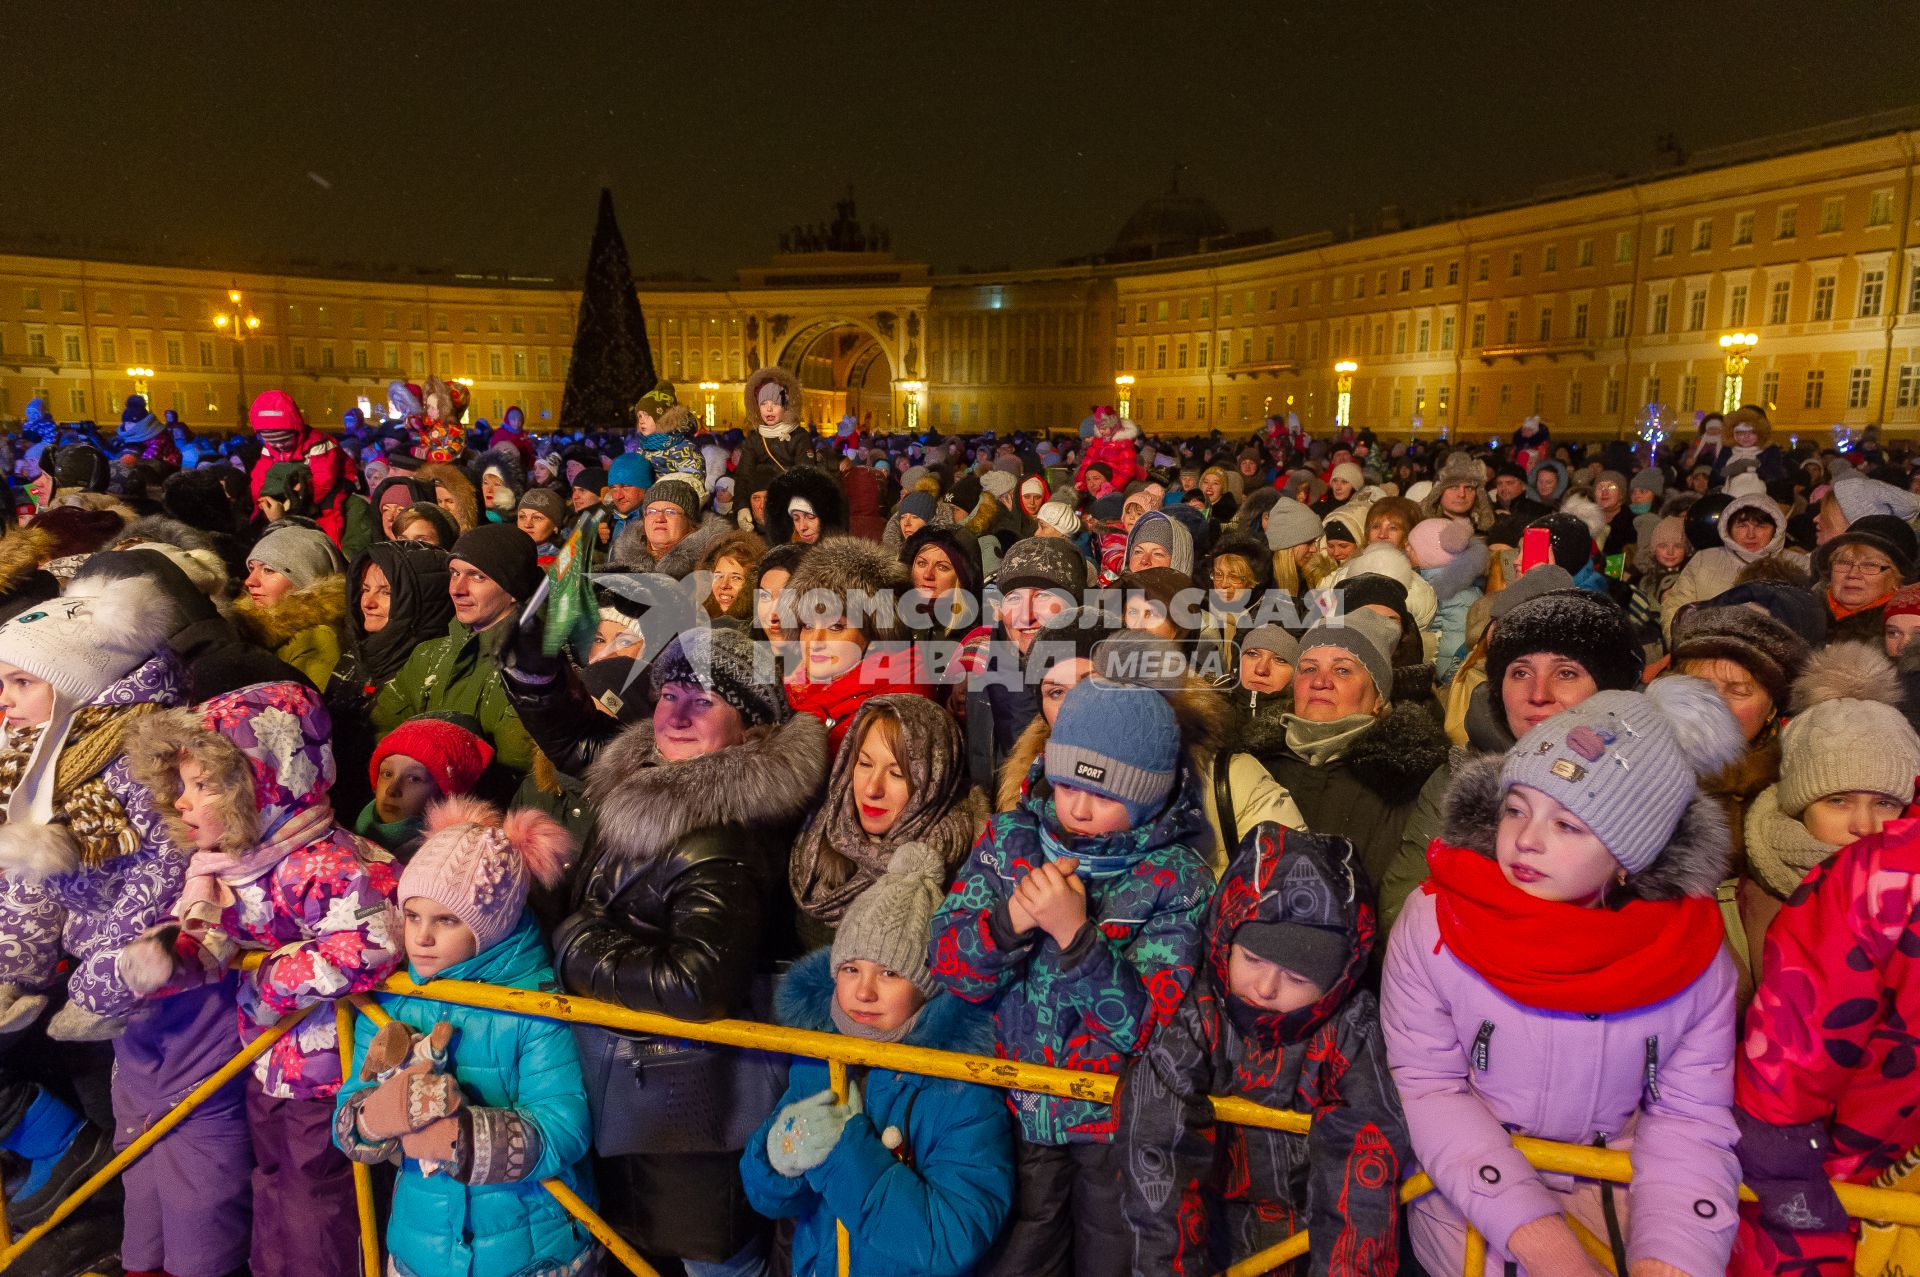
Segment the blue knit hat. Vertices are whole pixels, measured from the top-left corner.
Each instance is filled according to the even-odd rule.
[[[1070,786],[1121,802],[1137,825],[1162,808],[1174,785],[1179,758],[1180,731],[1170,704],[1159,692],[1091,676],[1074,685],[1063,700],[1045,750],[1046,777],[1051,784]]]
[[[651,489],[655,480],[654,470],[650,462],[640,453],[624,453],[614,460],[608,472],[608,485],[613,486],[630,486]]]

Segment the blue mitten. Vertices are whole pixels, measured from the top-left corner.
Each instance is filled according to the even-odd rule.
[[[850,1084],[847,1104],[836,1104],[832,1091],[825,1091],[788,1105],[777,1116],[768,1133],[767,1150],[770,1164],[781,1175],[791,1178],[799,1177],[825,1161],[836,1145],[847,1122],[862,1111],[863,1105],[859,1087]]]

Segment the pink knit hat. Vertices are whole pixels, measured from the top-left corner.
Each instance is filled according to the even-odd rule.
[[[1470,525],[1463,521],[1444,517],[1422,519],[1410,532],[1408,542],[1409,557],[1417,567],[1428,569],[1448,567],[1469,545],[1472,533]]]
[[[456,797],[435,805],[426,816],[427,837],[402,873],[397,897],[401,904],[416,896],[433,900],[464,922],[476,936],[476,953],[483,952],[513,932],[524,910],[532,878],[549,887],[559,884],[574,851],[573,840],[565,828],[548,815],[535,809],[517,808],[505,814],[490,804],[474,798]]]

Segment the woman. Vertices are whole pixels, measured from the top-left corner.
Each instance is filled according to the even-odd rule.
[[[1550,509],[1558,508],[1568,489],[1568,472],[1565,463],[1548,457],[1544,457],[1534,464],[1530,476],[1530,485],[1533,497]]]
[[[234,603],[233,619],[240,632],[301,672],[316,687],[325,687],[340,659],[347,604],[344,563],[332,540],[316,529],[291,526],[272,530],[249,551],[244,595]]]
[[[460,533],[472,530],[483,520],[478,495],[469,477],[453,464],[430,464],[420,467],[416,474],[420,482],[433,485],[435,503],[453,518]]]
[[[1727,504],[1716,525],[1720,545],[1704,548],[1690,558],[1662,597],[1661,614],[1664,629],[1670,633],[1681,608],[1688,604],[1709,600],[1733,587],[1747,566],[1759,560],[1776,557],[1796,571],[1806,568],[1806,556],[1786,546],[1787,520],[1777,504],[1763,493],[1738,498]]]
[[[371,796],[366,783],[368,762],[376,744],[369,714],[376,690],[396,675],[419,643],[444,636],[454,613],[448,592],[450,556],[435,546],[404,540],[374,542],[353,564],[346,575],[346,646],[323,688],[331,720],[338,770],[335,804],[340,811],[357,812]]]
[[[427,544],[448,552],[460,534],[454,518],[435,504],[419,503],[400,511],[392,520],[396,538]]]
[[[1228,534],[1214,547],[1207,570],[1210,589],[1208,596],[1209,610],[1224,647],[1231,644],[1237,633],[1250,624],[1272,582],[1271,573],[1272,555],[1264,550],[1259,542],[1242,535]]]
[[[971,532],[961,528],[927,525],[910,534],[900,552],[899,563],[906,569],[911,592],[903,598],[902,618],[907,631],[917,641],[966,641],[980,629],[983,574],[978,541]]]
[[[1380,1011],[1389,1064],[1405,1109],[1414,1155],[1437,1189],[1408,1207],[1416,1258],[1430,1271],[1458,1271],[1469,1226],[1487,1242],[1482,1273],[1597,1277],[1610,1269],[1589,1256],[1563,1214],[1571,1215],[1641,1274],[1720,1274],[1733,1247],[1739,1174],[1731,1115],[1735,976],[1716,927],[1713,892],[1726,864],[1725,826],[1695,783],[1740,750],[1738,727],[1701,680],[1674,678],[1647,694],[1606,691],[1536,727],[1508,754],[1475,762],[1457,777],[1448,798],[1445,836],[1428,851],[1433,883],[1411,899],[1389,943]],[[1544,1176],[1514,1146],[1514,1135],[1605,1146],[1630,1142],[1633,1179],[1624,1187]]]
[[[776,545],[769,549],[759,564],[758,578],[754,592],[754,610],[753,637],[771,645],[777,657],[786,661],[794,637],[783,627],[780,604],[786,588],[794,572],[807,556],[812,547],[804,545]]]
[[[1408,549],[1408,539],[1415,525],[1421,521],[1421,507],[1415,503],[1402,497],[1386,497],[1369,507],[1366,514],[1365,531],[1367,543],[1385,542],[1404,552]]]
[[[1230,490],[1228,472],[1222,467],[1215,465],[1204,470],[1200,476],[1199,487],[1204,499],[1203,509],[1208,519],[1218,525],[1225,525],[1232,520],[1239,507],[1239,501]]]
[[[1309,578],[1309,566],[1313,561],[1323,529],[1320,519],[1304,504],[1283,495],[1273,502],[1265,517],[1264,533],[1270,553],[1272,585],[1297,601],[1318,581]]]
[[[1892,515],[1870,515],[1854,520],[1842,532],[1824,541],[1814,553],[1814,574],[1827,614],[1827,642],[1872,642],[1883,634],[1885,604],[1892,595],[1913,577],[1920,546],[1911,527]]]
[[[702,626],[676,637],[648,672],[657,703],[651,719],[625,728],[601,750],[588,771],[588,798],[599,814],[595,836],[573,878],[573,912],[554,933],[555,968],[569,992],[685,1019],[767,1018],[774,965],[795,951],[784,869],[795,832],[818,793],[827,768],[825,726],[809,715],[790,715],[777,687],[752,681],[752,644],[740,631]],[[611,1225],[646,1253],[681,1257],[691,1274],[749,1272],[766,1254],[770,1230],[747,1206],[739,1176],[740,1150],[781,1094],[781,1070],[766,1056],[586,1027],[578,1031],[587,1086],[593,1095],[602,1211]]]
[[[844,747],[828,776],[825,794],[793,847],[788,881],[800,910],[797,927],[804,950],[827,946],[851,902],[882,876],[895,851],[906,843],[921,843],[936,852],[945,868],[942,888],[966,857],[989,816],[987,797],[969,783],[963,738],[952,716],[933,702],[914,695],[882,695],[866,701],[854,715]]]
[[[697,592],[702,594],[702,606],[709,617],[726,617],[751,622],[760,566],[767,553],[767,546],[756,534],[744,531],[731,534],[712,544],[698,561],[694,580]]]
[[[1293,685],[1294,709],[1282,717],[1284,732],[1255,755],[1298,805],[1306,827],[1317,832],[1350,838],[1370,885],[1381,883],[1400,846],[1403,828],[1423,785],[1447,757],[1445,738],[1424,706],[1392,703],[1391,652],[1398,639],[1397,625],[1389,619],[1364,609],[1347,614],[1342,625],[1317,624],[1302,639]]]

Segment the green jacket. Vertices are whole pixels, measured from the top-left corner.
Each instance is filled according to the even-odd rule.
[[[370,716],[376,732],[381,737],[411,717],[430,712],[457,712],[476,718],[501,767],[523,774],[531,767],[535,748],[503,690],[495,656],[512,623],[511,617],[476,635],[457,619],[450,620],[446,637],[421,643],[396,675],[376,695]]]

